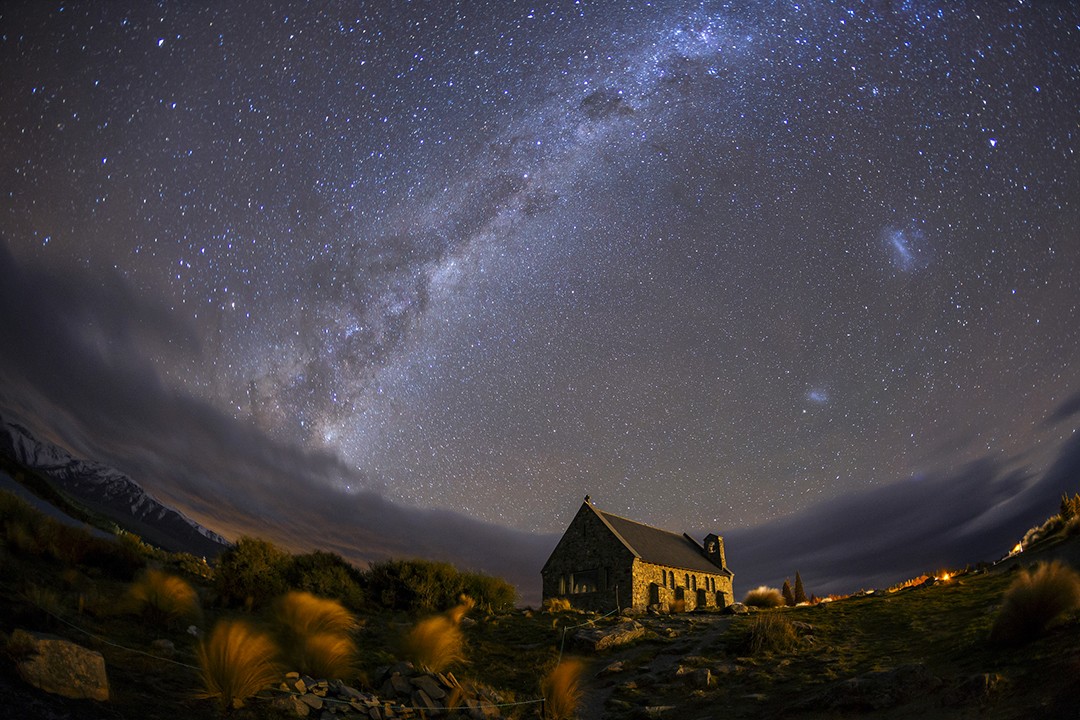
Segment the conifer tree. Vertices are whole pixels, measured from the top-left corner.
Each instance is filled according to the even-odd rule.
[[[792,589],[789,581],[785,579],[782,589],[782,594],[786,606],[793,606],[796,604],[792,593]]]
[[[794,605],[807,602],[807,598],[799,572],[797,571],[795,576],[794,599]]]

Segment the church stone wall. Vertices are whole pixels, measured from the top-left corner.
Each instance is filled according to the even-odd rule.
[[[584,508],[575,517],[561,539],[542,573],[543,597],[567,597],[575,608],[603,612],[630,606],[632,600],[633,578],[631,572],[633,556],[592,511]]]
[[[663,611],[670,610],[674,602],[682,599],[686,610],[723,607],[733,602],[731,577],[722,573],[712,574],[647,563],[634,556],[591,509],[583,506],[572,521],[542,571],[542,598],[566,597],[577,609],[601,612],[630,608],[643,613],[651,604]]]

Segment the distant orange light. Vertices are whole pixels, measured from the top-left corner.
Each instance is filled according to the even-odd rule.
[[[1014,554],[1019,553],[1023,551],[1023,548],[1022,543],[1017,543],[1012,550],[1011,554]]]

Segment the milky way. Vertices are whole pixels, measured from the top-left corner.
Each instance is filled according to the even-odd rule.
[[[586,492],[611,511],[672,528],[749,526],[833,498],[985,459],[1044,465],[1075,426],[1045,419],[1080,390],[1080,10],[1068,3],[677,3],[499,2],[231,3],[200,9],[185,3],[9,3],[0,11],[2,236],[15,262],[54,275],[123,285],[147,311],[130,338],[165,387],[208,404],[285,445],[332,453],[349,469],[332,480],[346,491],[373,490],[404,505],[447,509],[532,531],[555,531]],[[4,402],[31,407],[11,381]]]

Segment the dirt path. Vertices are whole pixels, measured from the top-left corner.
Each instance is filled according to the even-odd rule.
[[[675,634],[670,644],[658,645],[651,643],[645,648],[639,643],[599,654],[591,660],[587,670],[588,675],[579,709],[579,717],[595,719],[605,718],[605,706],[615,687],[642,675],[649,675],[661,682],[674,680],[676,668],[684,658],[703,654],[726,630],[731,620],[730,616],[702,615],[698,616],[646,617],[639,620],[648,630],[662,638]],[[620,661],[624,662],[624,671],[600,674],[612,664]]]

